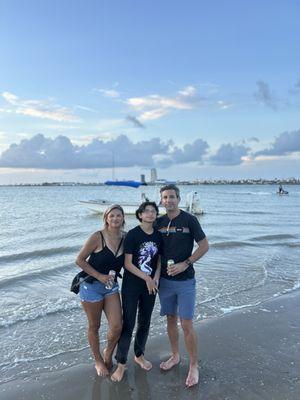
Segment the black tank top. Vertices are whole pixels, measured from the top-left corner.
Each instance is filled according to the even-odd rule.
[[[108,274],[110,270],[116,270],[116,276],[115,280],[117,280],[117,276],[121,277],[120,272],[124,265],[125,257],[124,250],[118,257],[117,255],[121,247],[124,238],[122,238],[115,254],[108,248],[105,242],[102,232],[100,232],[102,244],[102,250],[98,252],[92,252],[88,261],[91,266],[101,274]]]

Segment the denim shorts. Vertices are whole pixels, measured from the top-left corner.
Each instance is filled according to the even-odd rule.
[[[160,314],[161,316],[168,315],[179,315],[180,318],[190,320],[194,318],[195,307],[196,291],[196,282],[195,278],[181,281],[172,280],[161,278],[159,286],[159,295],[161,307]]]
[[[97,302],[102,300],[106,297],[114,294],[119,292],[119,286],[117,282],[115,282],[113,287],[111,288],[113,289],[106,289],[104,284],[96,280],[91,283],[83,282],[80,285],[79,293],[81,301],[86,302]]]

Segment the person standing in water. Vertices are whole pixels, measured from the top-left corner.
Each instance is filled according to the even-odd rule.
[[[99,376],[107,376],[112,366],[112,355],[122,330],[122,315],[117,276],[124,265],[124,252],[123,248],[124,234],[123,230],[124,220],[124,212],[121,206],[117,205],[112,205],[105,212],[103,217],[104,223],[104,228],[92,234],[80,251],[77,257],[76,262],[79,267],[89,275],[88,279],[81,283],[79,292],[83,308],[87,316],[88,322],[88,339],[95,361],[95,368]],[[107,345],[103,352],[103,357],[100,352],[99,337],[99,331],[102,313],[104,310],[108,323]],[[115,271],[116,275],[113,279],[109,274],[110,269]]]
[[[196,282],[194,277],[195,273],[193,264],[201,258],[208,250],[208,242],[204,233],[196,217],[184,211],[179,209],[180,195],[178,187],[170,184],[161,188],[161,203],[165,207],[167,214],[158,218],[156,226],[163,236],[163,247],[160,285],[159,286],[159,294],[161,306],[161,315],[167,315],[167,330],[171,347],[172,354],[170,358],[160,364],[160,368],[165,371],[168,371],[180,362],[179,345],[179,335],[177,322],[179,316],[184,335],[186,348],[189,355],[189,371],[186,380],[186,386],[191,387],[197,384],[199,379],[197,344],[197,337],[193,325],[196,295]],[[198,245],[193,252],[194,241]]]
[[[127,358],[133,331],[136,321],[136,315],[138,312],[137,323],[137,328],[134,343],[134,351],[135,355],[134,360],[142,369],[148,371],[152,368],[152,364],[144,356],[145,348],[148,336],[153,308],[155,303],[156,293],[158,289],[158,283],[160,275],[160,258],[162,243],[162,238],[160,233],[153,228],[153,224],[157,217],[158,213],[158,208],[155,202],[145,201],[140,206],[136,212],[136,216],[140,222],[138,226],[129,231],[126,237],[124,245],[125,257],[125,269],[121,293],[122,293],[123,325],[121,336],[119,340],[115,359],[119,362],[117,368],[110,378],[117,382],[122,380],[126,367]]]

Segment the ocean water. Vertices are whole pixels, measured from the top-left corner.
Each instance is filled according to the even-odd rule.
[[[0,350],[2,356],[0,362],[0,383],[19,378],[27,379],[30,375],[65,368],[80,362],[91,362],[86,335],[86,318],[81,308],[79,298],[69,291],[71,280],[79,270],[75,265],[74,261],[79,250],[91,233],[102,227],[101,217],[88,212],[78,201],[91,199],[106,198],[116,202],[124,200],[139,200],[142,190],[152,199],[156,195],[154,186],[139,189],[86,186],[82,187],[0,187]],[[182,186],[182,200],[189,191],[195,190],[199,193],[204,214],[199,220],[210,242],[210,251],[195,265],[197,282],[197,297],[196,322],[207,318],[218,317],[236,310],[263,303],[267,299],[300,289],[300,186],[288,186],[289,196],[276,196],[277,187],[271,186],[202,185],[204,186]],[[157,301],[154,313],[156,323],[151,329],[151,336],[165,334],[165,320],[159,317],[159,301]],[[138,221],[132,216],[126,218],[126,229],[132,229]],[[101,332],[101,341],[105,340],[105,320]]]

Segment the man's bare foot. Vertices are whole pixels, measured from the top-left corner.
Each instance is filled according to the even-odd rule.
[[[143,355],[142,355],[139,357],[134,356],[136,357],[134,359],[137,364],[143,369],[147,371],[151,370],[152,366],[151,362],[145,359]]]
[[[187,387],[191,387],[198,384],[199,378],[199,370],[198,365],[193,365],[195,366],[190,366],[189,372],[186,381],[186,385]]]
[[[114,372],[111,376],[111,380],[115,382],[120,382],[123,378],[126,368],[126,366],[127,365],[118,363],[117,369]]]
[[[110,370],[112,369],[113,365],[112,359],[112,355],[111,354],[109,355],[108,356],[107,351],[106,347],[103,351],[103,355],[104,363],[107,369]]]
[[[179,354],[175,355],[172,355],[168,360],[163,362],[160,364],[160,368],[165,371],[167,371],[171,369],[175,366],[179,364],[180,362],[180,358]]]
[[[100,361],[96,361],[95,364],[95,368],[98,376],[104,377],[108,375],[109,373],[107,369],[107,368],[104,363]]]

